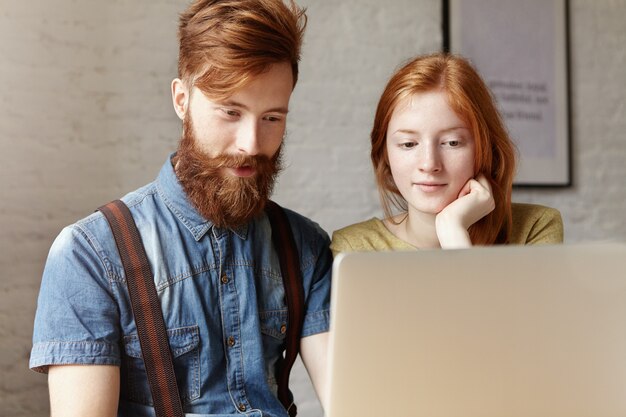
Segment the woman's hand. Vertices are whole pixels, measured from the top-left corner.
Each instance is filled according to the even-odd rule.
[[[468,232],[468,228],[491,212],[495,207],[495,203],[489,181],[482,174],[475,179],[470,179],[461,190],[457,199],[444,208],[436,217],[436,231],[442,248],[459,248],[472,246],[471,240]]]

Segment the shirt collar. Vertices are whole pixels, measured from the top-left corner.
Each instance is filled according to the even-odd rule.
[[[227,233],[228,229],[219,228],[200,214],[189,200],[184,190],[175,173],[170,159],[176,154],[172,153],[168,157],[161,169],[157,178],[156,183],[158,194],[169,209],[185,226],[192,234],[197,242],[212,228],[214,228],[217,236]],[[236,235],[245,240],[247,238],[249,222],[244,225],[231,229]]]

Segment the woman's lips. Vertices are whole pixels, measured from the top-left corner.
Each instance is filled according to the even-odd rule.
[[[446,184],[438,183],[415,183],[414,185],[418,187],[421,191],[428,193],[436,192],[442,189]]]

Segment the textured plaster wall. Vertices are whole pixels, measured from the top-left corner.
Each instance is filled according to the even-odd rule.
[[[169,83],[176,73],[176,14],[185,7],[185,0],[111,0],[106,2],[67,0],[19,2],[15,0],[0,0],[0,261],[0,416],[44,416],[48,413],[46,377],[27,371],[33,317],[42,268],[50,243],[63,226],[91,212],[97,206],[151,180],[179,138],[180,124],[170,106]],[[413,55],[437,50],[441,42],[439,0],[305,0],[309,17],[299,83],[292,99],[286,153],[287,168],[277,187],[275,199],[317,220],[329,233],[339,227],[380,213],[368,158],[368,137],[376,101],[389,75],[399,63]],[[573,187],[565,189],[517,190],[514,199],[552,205],[562,210],[568,242],[614,239],[626,240],[626,77],[626,0],[571,1]],[[301,365],[292,377],[302,417],[321,415]]]

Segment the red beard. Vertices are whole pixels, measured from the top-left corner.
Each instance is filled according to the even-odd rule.
[[[262,212],[268,199],[271,196],[277,175],[282,169],[280,148],[272,158],[264,156],[229,155],[223,154],[216,157],[209,157],[197,147],[191,122],[187,116],[184,121],[184,129],[177,153],[173,161],[178,179],[192,204],[202,216],[211,221],[220,228],[235,228],[248,222]],[[228,168],[235,168],[247,166],[254,168],[255,174],[249,177],[239,177],[222,172]]]

